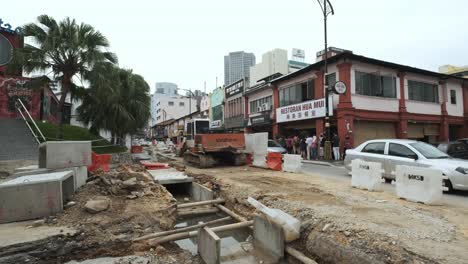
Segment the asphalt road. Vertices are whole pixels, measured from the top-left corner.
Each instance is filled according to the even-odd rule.
[[[351,185],[351,177],[348,172],[344,167],[332,167],[307,163],[303,163],[302,168],[303,172],[306,174],[312,175],[324,178],[331,178],[345,182]],[[468,208],[468,191],[455,191],[451,193],[445,193],[443,203],[448,203],[462,207]],[[395,186],[389,183],[385,183],[383,189],[386,192],[395,193]]]

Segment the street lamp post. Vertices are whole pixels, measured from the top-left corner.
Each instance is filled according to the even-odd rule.
[[[324,47],[325,45],[324,54],[324,74],[323,79],[325,94],[325,105],[326,109],[325,120],[326,138],[324,148],[324,158],[328,160],[332,159],[331,154],[330,130],[329,103],[329,98],[330,90],[328,86],[327,74],[328,70],[327,63],[328,56],[327,47],[327,16],[330,14],[334,15],[334,11],[332,6],[329,0],[317,0],[321,7],[323,13],[324,19]],[[327,4],[331,8],[327,10]]]

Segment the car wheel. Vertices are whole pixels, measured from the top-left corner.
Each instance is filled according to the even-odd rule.
[[[451,192],[453,191],[453,187],[451,181],[449,180],[444,180],[443,183],[444,181],[444,186],[448,188],[448,191],[446,192]]]

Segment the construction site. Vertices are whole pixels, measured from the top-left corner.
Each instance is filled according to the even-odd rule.
[[[246,165],[228,164],[239,155],[214,156],[219,162],[212,166],[185,161],[179,150],[160,142],[144,147],[135,147],[131,153],[107,160],[91,152],[90,142],[45,142],[38,147],[39,158],[37,162],[2,162],[2,179],[0,183],[0,263],[238,263],[466,263],[466,249],[468,245],[467,205],[443,202],[440,206],[402,200],[389,191],[371,191],[354,188],[347,181],[321,177],[304,169],[305,165],[290,155],[284,155],[283,159],[266,154],[266,133],[257,133],[237,140],[223,140],[218,149],[235,153],[242,150]],[[196,148],[189,148],[193,156],[210,153],[195,139]],[[217,151],[213,144],[210,151]]]

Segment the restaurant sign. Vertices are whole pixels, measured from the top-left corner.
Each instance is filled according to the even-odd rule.
[[[277,123],[295,121],[325,117],[326,113],[325,98],[320,99],[308,101],[282,107],[276,109],[276,119]],[[333,110],[333,104],[330,96],[329,105],[329,115],[332,116]]]

